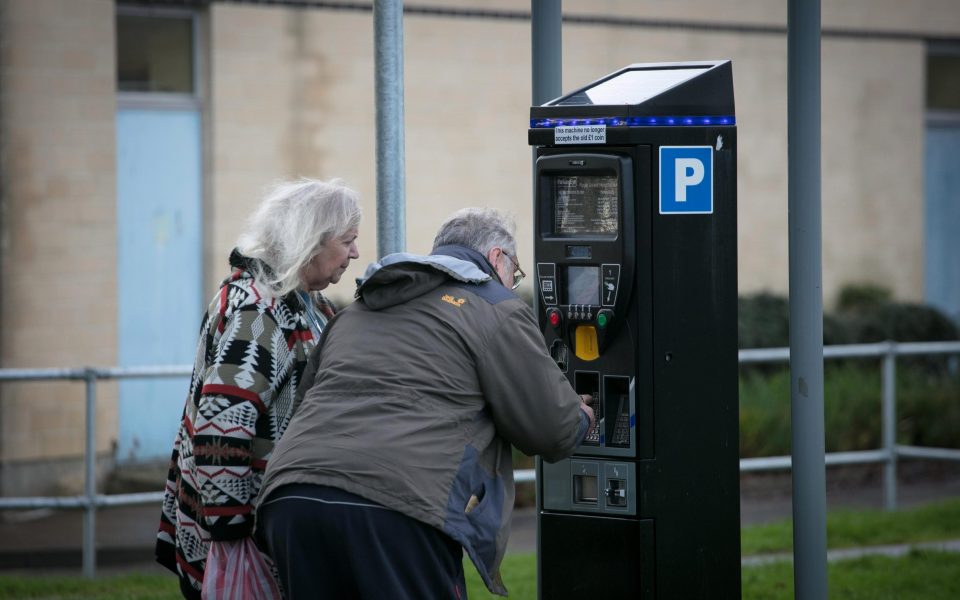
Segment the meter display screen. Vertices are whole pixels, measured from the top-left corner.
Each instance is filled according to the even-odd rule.
[[[554,233],[572,235],[616,235],[618,228],[618,179],[616,175],[559,175],[552,177],[552,189],[554,201]]]
[[[600,300],[599,294],[600,270],[598,266],[571,266],[566,268],[566,297],[563,303],[569,305],[600,305]]]

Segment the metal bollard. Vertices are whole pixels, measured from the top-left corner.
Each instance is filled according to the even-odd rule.
[[[85,483],[84,487],[85,511],[83,534],[82,564],[84,577],[91,579],[95,577],[96,561],[96,474],[95,465],[96,457],[95,448],[96,426],[96,380],[97,374],[94,369],[86,369],[84,376],[86,384],[85,431]]]
[[[889,511],[895,510],[897,505],[897,461],[896,430],[896,364],[897,348],[895,342],[888,342],[886,351],[884,352],[882,364],[882,442],[886,457],[884,464],[884,475],[885,509]]]

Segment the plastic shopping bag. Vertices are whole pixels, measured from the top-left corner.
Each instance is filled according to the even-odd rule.
[[[281,600],[281,593],[265,557],[261,554],[252,538],[247,537],[240,540],[221,542],[211,542],[206,563],[201,594],[203,600]]]

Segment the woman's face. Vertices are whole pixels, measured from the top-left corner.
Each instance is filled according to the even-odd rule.
[[[349,265],[350,261],[359,257],[356,241],[359,231],[354,227],[339,237],[332,238],[322,245],[320,251],[302,271],[301,278],[304,289],[310,291],[319,291],[325,289],[328,285],[337,283]]]

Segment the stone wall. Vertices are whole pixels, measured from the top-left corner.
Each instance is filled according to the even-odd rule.
[[[0,196],[0,367],[9,368],[112,366],[116,361],[115,105],[114,4],[111,0],[7,0],[0,5]],[[17,493],[28,494],[59,487],[75,488],[79,474],[54,467],[56,481],[24,475],[21,470],[65,460],[75,462],[84,445],[84,383],[32,383],[0,384],[0,494],[17,481]],[[109,454],[116,429],[116,394],[113,385],[99,385],[97,451]]]
[[[107,0],[3,0],[0,11],[0,367],[110,366],[117,362],[114,2]],[[362,193],[365,216],[360,239],[360,258],[330,295],[343,302],[352,296],[351,282],[376,255],[374,46],[372,13],[213,2],[203,13],[200,36],[204,125],[204,295],[210,297],[226,270],[226,257],[262,192],[272,181],[300,176],[342,179]],[[823,290],[828,306],[844,283],[870,282],[890,286],[899,299],[923,299],[923,153],[925,47],[917,38],[850,37],[831,33],[843,29],[960,37],[960,15],[954,0],[859,0],[823,6]],[[463,206],[486,205],[510,210],[517,217],[519,260],[532,273],[531,151],[527,143],[531,69],[529,21],[408,14],[404,21],[405,61],[406,242],[410,252],[428,252],[436,228],[449,213]],[[786,2],[679,0],[564,0],[566,14],[715,23],[714,29],[619,26],[568,22],[563,29],[563,91],[568,91],[631,63],[732,58],[738,123],[739,291],[787,291],[787,77]],[[83,442],[83,383],[0,384],[0,495],[15,485],[18,494],[74,486]],[[102,382],[99,386],[97,452],[109,458],[117,429],[116,386]],[[444,0],[447,7],[529,11],[514,0]],[[771,26],[766,32],[732,32],[725,23]],[[26,476],[42,464],[50,477]]]

